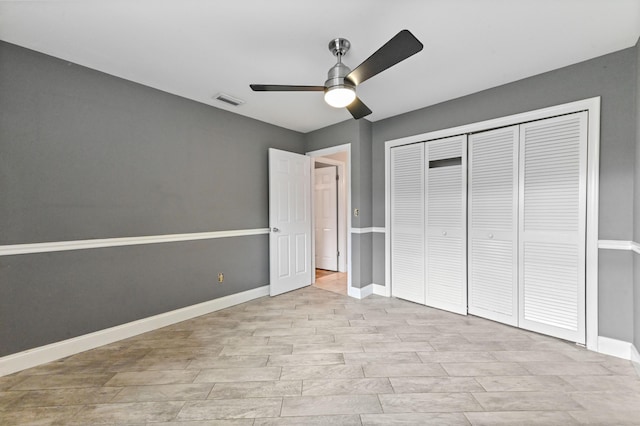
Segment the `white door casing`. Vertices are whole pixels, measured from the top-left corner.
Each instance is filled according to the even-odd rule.
[[[477,133],[469,136],[468,195],[468,292],[469,313],[514,326],[518,326],[518,241],[517,237],[518,225],[518,151],[519,125]]]
[[[339,228],[341,250],[341,255],[339,259],[339,266],[342,272],[347,272],[347,282],[348,294],[353,297],[358,294],[360,290],[355,290],[352,285],[352,269],[351,252],[352,248],[351,207],[351,144],[344,144],[318,150],[307,152],[306,155],[310,156],[313,162],[321,156],[324,163],[337,165],[339,172],[339,209],[340,213]],[[338,160],[333,158],[327,158],[341,153],[342,160]],[[311,260],[315,260],[314,256]]]
[[[271,296],[294,290],[312,284],[311,252],[311,164],[309,156],[269,148],[269,217],[270,235],[269,239],[270,253],[270,292]]]
[[[469,139],[470,187],[467,194],[466,160],[467,136],[463,135],[415,144],[393,147],[390,152],[391,246],[391,279],[393,295],[430,306],[462,314],[467,313],[467,289],[470,313],[579,343],[585,343],[586,258],[587,112],[580,112],[474,134]],[[417,252],[425,257],[421,263],[412,258]],[[424,284],[424,303],[421,291],[421,280]],[[469,218],[467,223],[467,195],[469,204]],[[470,269],[467,287],[467,264]]]
[[[584,344],[586,339],[585,330],[586,207],[587,154],[587,111],[520,125],[519,210],[519,296],[520,302],[519,327]]]
[[[426,171],[425,188],[426,259],[425,264],[426,286],[425,305],[465,315],[467,314],[467,268],[466,247],[467,243],[466,228],[467,192],[466,188],[467,136],[462,135],[425,143],[425,167]]]
[[[331,167],[314,168],[314,174],[315,178],[314,182],[315,238],[315,267],[322,269],[334,271],[338,271],[338,221],[337,166],[329,166]]]

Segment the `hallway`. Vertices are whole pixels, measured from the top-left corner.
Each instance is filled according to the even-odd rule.
[[[316,281],[314,284],[315,287],[325,290],[344,295],[348,295],[347,286],[347,273],[338,272],[319,269],[316,269]]]

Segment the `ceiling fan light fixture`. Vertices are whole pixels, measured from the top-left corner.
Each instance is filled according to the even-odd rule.
[[[324,98],[326,103],[335,108],[342,108],[347,106],[355,100],[356,96],[354,88],[346,85],[339,85],[328,88],[325,93]]]
[[[327,104],[336,108],[346,108],[356,121],[372,113],[372,112],[355,94],[356,86],[415,54],[422,50],[423,45],[409,30],[402,30],[353,70],[352,70],[342,62],[342,58],[350,48],[350,42],[343,38],[337,38],[330,41],[328,46],[330,51],[337,59],[337,63],[329,69],[324,86],[281,85],[265,84],[250,84],[252,91],[308,92],[313,91],[324,91],[324,98]]]

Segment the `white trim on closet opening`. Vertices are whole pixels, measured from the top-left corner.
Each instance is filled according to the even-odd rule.
[[[385,229],[390,230],[390,200],[389,196],[390,162],[390,151],[392,147],[410,144],[468,133],[483,131],[587,110],[589,116],[588,124],[587,185],[586,254],[586,345],[588,349],[598,351],[598,254],[599,180],[600,132],[600,109],[601,101],[600,96],[583,100],[470,124],[447,129],[424,133],[385,142]],[[385,238],[385,296],[391,296],[390,245],[390,238]]]

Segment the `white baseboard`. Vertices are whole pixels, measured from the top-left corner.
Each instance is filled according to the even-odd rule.
[[[42,364],[56,360],[124,339],[183,321],[223,309],[261,297],[269,295],[269,285],[261,287],[175,310],[106,329],[58,342],[13,354],[0,358],[0,377],[6,375]]]
[[[375,284],[372,284],[373,288],[373,294],[381,296],[387,296],[385,286],[377,284],[373,283]]]
[[[373,294],[382,296],[386,296],[385,290],[385,286],[373,283],[361,288],[357,288],[351,287],[348,290],[348,295],[355,298],[362,299],[367,297]]]
[[[630,360],[632,355],[632,348],[634,348],[632,344],[628,342],[610,338],[599,336],[598,339],[598,352],[601,353],[625,359]]]
[[[373,294],[373,286],[374,285],[370,284],[366,286],[361,288],[349,287],[348,290],[348,295],[355,298],[360,299],[366,298],[372,294]]]

